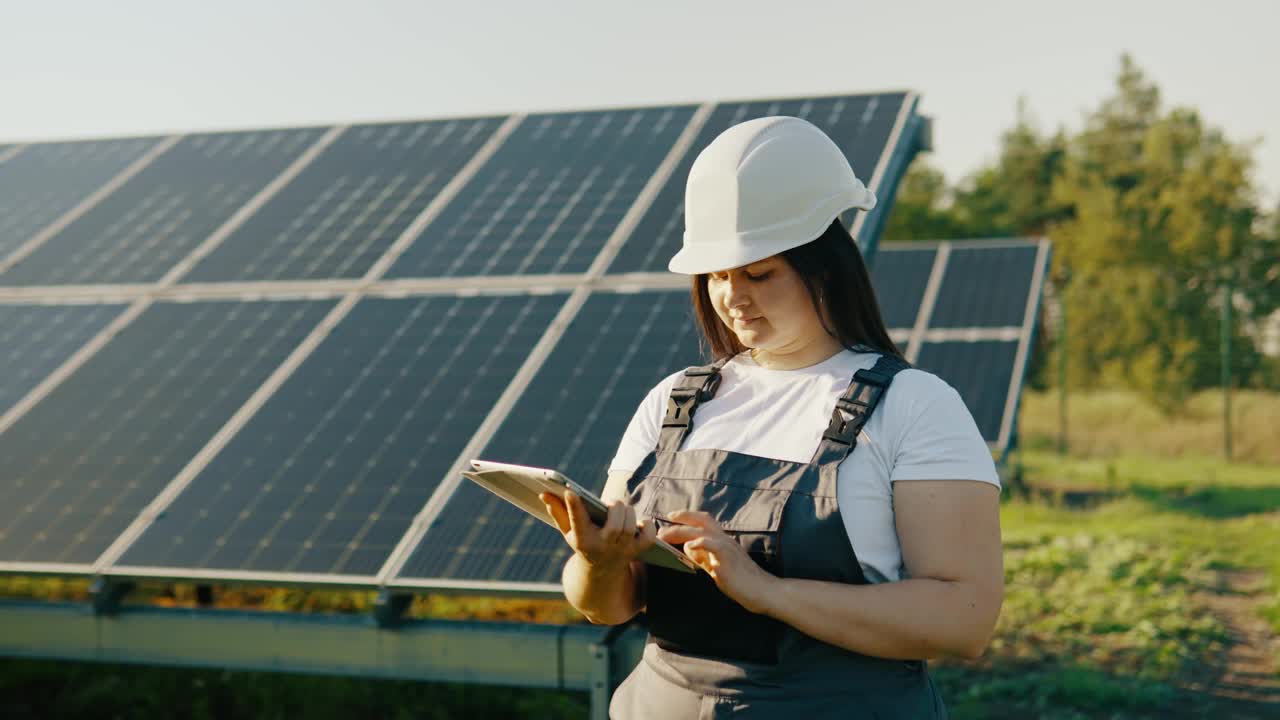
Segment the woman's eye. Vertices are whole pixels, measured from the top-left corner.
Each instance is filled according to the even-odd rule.
[[[747,275],[748,279],[757,282],[767,280],[772,274],[771,272],[767,272],[759,275]]]

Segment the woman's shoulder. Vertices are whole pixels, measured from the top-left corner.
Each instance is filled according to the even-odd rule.
[[[918,397],[935,397],[939,395],[947,395],[957,392],[949,383],[934,373],[917,367],[908,367],[899,372],[890,387],[895,390]]]
[[[955,388],[942,378],[932,372],[914,367],[907,367],[896,374],[883,400],[884,410],[889,417],[905,425],[910,424],[922,414],[939,407],[963,406],[963,401]]]

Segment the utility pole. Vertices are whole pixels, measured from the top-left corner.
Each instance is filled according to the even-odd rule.
[[[1220,351],[1221,375],[1223,410],[1223,439],[1224,457],[1229,462],[1232,456],[1231,409],[1230,394],[1231,372],[1231,357],[1230,350],[1231,328],[1232,282],[1229,274],[1222,288],[1221,315],[1221,328]]]
[[[1060,455],[1065,456],[1067,452],[1067,336],[1067,306],[1066,277],[1065,272],[1057,290],[1058,308],[1058,387],[1059,421],[1058,451]]]

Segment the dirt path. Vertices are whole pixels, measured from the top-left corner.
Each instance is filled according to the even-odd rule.
[[[1204,691],[1211,695],[1236,702],[1232,704],[1244,709],[1250,707],[1266,711],[1270,717],[1280,717],[1280,680],[1274,660],[1280,638],[1274,637],[1268,623],[1257,614],[1256,607],[1265,599],[1261,588],[1266,575],[1260,571],[1226,571],[1219,574],[1219,592],[1199,594],[1199,599],[1222,621],[1230,636],[1230,643],[1222,657],[1216,678]]]

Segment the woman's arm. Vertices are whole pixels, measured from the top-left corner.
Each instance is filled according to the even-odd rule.
[[[672,543],[686,542],[685,552],[711,574],[723,591],[748,609],[774,617],[819,640],[863,654],[896,659],[924,659],[944,654],[975,658],[983,652],[994,628],[1003,597],[1003,568],[999,521],[998,487],[979,481],[913,481],[894,482],[894,512],[904,560],[910,580],[863,585],[781,578],[769,574],[753,562],[739,544],[702,513],[674,513],[671,519],[694,526],[665,528],[658,536]]]
[[[652,523],[638,524],[634,512],[619,496],[617,487],[625,488],[628,473],[611,473],[602,498],[611,507],[605,526],[597,528],[588,517],[581,500],[571,493],[566,494],[566,500],[544,493],[543,500],[557,522],[566,541],[575,550],[562,571],[562,582],[567,600],[593,623],[617,625],[628,621],[643,608],[644,563],[634,559],[653,543],[656,532]]]

